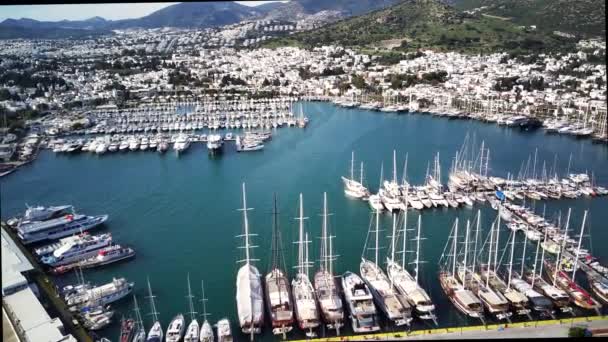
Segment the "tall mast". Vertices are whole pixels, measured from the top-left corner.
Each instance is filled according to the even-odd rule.
[[[567,233],[569,226],[569,221],[571,212],[571,208],[569,208],[567,216],[566,225],[564,232],[564,235],[562,240],[562,244],[559,249],[557,255],[557,261],[555,267],[553,281],[553,286],[557,285],[556,284],[557,274],[561,267],[561,256],[562,248],[564,248],[567,235]]]
[[[322,238],[323,242],[321,246],[321,255],[322,269],[326,271],[328,270],[328,264],[327,253],[328,249],[327,234],[327,197],[325,191],[324,193],[323,217],[322,230]]]
[[[489,286],[489,281],[490,275],[489,277],[491,266],[491,258],[492,252],[491,254],[492,248],[492,246],[491,246],[494,239],[494,224],[493,222],[491,226],[490,237],[490,243],[488,251],[488,258],[487,271],[486,282],[486,286]]]
[[[137,322],[140,328],[145,330],[145,329],[141,315],[140,310],[138,305],[137,300],[135,295],[133,295],[134,303],[134,309]]]
[[[537,156],[538,148],[536,148],[535,151],[533,167],[533,179],[536,180],[536,168]]]
[[[396,224],[395,213],[392,213],[392,226],[391,245],[391,259],[390,257],[391,262],[394,262],[395,258],[395,248],[396,228]]]
[[[308,232],[306,232],[305,234],[306,244],[305,243],[304,248],[305,272],[307,279],[309,276],[309,260],[308,241],[309,243],[308,236]]]
[[[567,177],[570,173],[570,170],[572,158],[572,153],[570,153],[568,165],[567,172],[566,176],[567,174]]]
[[[244,260],[246,265],[249,265],[251,260],[250,255],[249,246],[250,248],[249,233],[249,229],[248,222],[247,211],[253,209],[251,208],[247,208],[246,199],[246,190],[245,183],[242,183],[243,206],[242,210],[243,212],[244,227],[245,247],[244,246],[245,252],[245,260]]]
[[[477,221],[475,233],[474,249],[473,253],[473,257],[472,272],[475,272],[476,263],[477,259],[477,251],[478,237],[480,225],[480,210],[478,210],[477,217]]]
[[[191,293],[191,288],[190,283],[189,272],[187,276],[188,291],[188,295],[189,307],[192,321],[193,320],[195,320],[195,316],[196,312],[194,310],[192,299],[193,297]]]
[[[304,239],[304,226],[303,221],[309,217],[303,217],[303,200],[302,193],[300,193],[299,198],[300,205],[299,206],[299,211],[300,213],[299,218],[295,218],[299,221],[299,227],[298,250],[298,273],[303,274],[306,267],[306,272],[308,268],[308,260],[305,260],[305,252],[304,248],[306,242],[308,244],[307,237],[305,242]]]
[[[512,279],[513,259],[514,252],[515,234],[516,236],[515,231],[512,231],[511,236],[512,234],[511,245],[510,257],[509,266],[509,272],[507,288],[510,289],[511,279]],[[521,274],[523,274],[523,269],[522,272]],[[524,248],[525,250],[525,245]]]
[[[415,279],[416,283],[418,283],[419,265],[420,259],[419,261],[420,245],[420,241],[421,221],[421,216],[419,213],[418,220],[418,226],[416,242],[417,241],[416,251],[415,270]]]
[[[354,151],[352,151],[351,154],[351,166],[350,179],[353,180],[354,178]]]
[[[455,226],[455,230],[453,240],[453,259],[452,272],[452,276],[454,276],[455,278],[456,272],[456,258],[457,246],[458,226],[458,218],[456,218],[454,225]]]
[[[393,150],[393,182],[396,183],[397,183],[396,178],[396,173],[397,175],[396,168],[396,150]]]
[[[500,228],[500,213],[498,216],[496,227],[496,243],[494,248],[495,252],[494,257],[494,262],[493,267],[494,271],[494,275],[496,275],[497,269],[497,259],[499,242]],[[501,207],[499,204],[499,212],[501,208]]]
[[[405,269],[406,261],[406,256],[407,250],[406,252],[407,246],[406,247],[407,237],[407,211],[404,211],[403,233],[403,237],[402,254],[402,268]]]
[[[468,219],[467,222],[465,237],[465,247],[463,265],[464,263],[464,279],[466,279],[467,271],[467,260],[468,248],[468,244],[470,228],[470,222]]]
[[[577,265],[579,257],[582,240],[583,235],[584,231],[584,227],[586,222],[587,212],[587,210],[585,210],[581,227],[581,230],[579,238],[578,245],[576,252],[576,256],[572,276],[572,281],[574,282],[577,269]]]
[[[408,153],[406,153],[406,156],[404,164],[403,177],[402,182],[404,186],[407,184],[407,173],[408,157]],[[409,187],[410,186],[406,187],[406,191],[407,191]]]
[[[542,248],[541,257],[541,259],[539,271],[539,278],[542,278],[542,271],[544,264],[544,262],[545,248]],[[545,230],[545,234],[544,239],[543,241],[547,241],[547,230]],[[534,284],[535,278],[535,274],[533,274],[532,283],[533,286]]]
[[[151,308],[152,311],[150,313],[153,317],[153,321],[156,322],[158,321],[158,313],[156,310],[154,302],[154,297],[152,294],[151,286],[149,280],[149,278],[147,278],[147,282],[149,295],[150,300]]]
[[[522,255],[521,264],[521,273],[523,274],[525,263],[525,259],[527,243],[527,238],[528,240],[527,234],[524,234],[524,242]]]
[[[375,238],[375,243],[374,258],[375,256],[374,262],[377,266],[378,264],[378,258],[379,240],[379,236],[378,238],[379,230],[379,211],[376,211]]]
[[[360,173],[360,184],[363,185],[363,162],[361,162]]]
[[[205,321],[207,320],[207,316],[209,315],[206,310],[206,303],[207,299],[205,297],[204,285],[204,281],[202,280],[201,279],[201,284],[202,296],[201,300],[203,308],[203,314],[202,314]]]

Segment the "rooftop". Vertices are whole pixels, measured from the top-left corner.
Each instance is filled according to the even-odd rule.
[[[13,289],[27,285],[27,280],[21,273],[35,269],[29,261],[23,254],[8,235],[8,234],[3,228],[1,234],[2,254],[2,291],[3,297],[8,291],[9,293]]]

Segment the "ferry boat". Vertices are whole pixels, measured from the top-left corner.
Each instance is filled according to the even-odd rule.
[[[134,283],[130,283],[124,278],[114,278],[112,282],[96,287],[91,287],[81,292],[67,295],[65,299],[68,306],[73,307],[81,307],[85,305],[90,301],[95,300],[101,305],[106,305],[123,298],[132,292]]]
[[[99,226],[107,220],[108,215],[89,216],[78,214],[69,214],[62,217],[52,219],[45,221],[37,221],[22,223],[17,227],[18,235],[24,244],[29,244],[49,240],[54,240],[80,232],[89,230]]]
[[[227,318],[223,318],[216,324],[217,328],[217,330],[218,342],[231,342],[233,341],[233,337],[231,332],[230,323],[228,319]]]
[[[40,247],[34,249],[34,255],[40,258],[54,254],[53,252],[64,245],[73,241],[79,241],[83,235],[88,235],[88,232],[82,232],[84,233],[74,235],[67,237],[59,239],[59,241]]]
[[[346,272],[342,277],[342,286],[347,304],[350,314],[352,328],[355,333],[370,332],[379,331],[380,329],[376,307],[374,306],[373,297],[368,287],[359,276],[351,272]]]
[[[79,264],[82,268],[91,268],[105,265],[131,258],[135,256],[135,251],[131,247],[127,247],[123,246],[117,244],[103,248],[97,252],[96,256],[81,261]]]
[[[166,336],[166,342],[176,342],[181,341],[184,334],[185,328],[185,322],[183,314],[177,314],[172,320],[169,325],[167,329]]]
[[[111,234],[107,233],[108,234],[96,235],[81,234],[77,239],[71,239],[54,251],[53,251],[52,255],[48,255],[41,258],[42,263],[52,267],[64,265],[80,261],[88,258],[97,254],[99,250],[110,245],[112,242],[112,238]]]

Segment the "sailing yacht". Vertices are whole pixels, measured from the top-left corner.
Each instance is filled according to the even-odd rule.
[[[310,338],[317,336],[314,331],[320,324],[320,320],[313,286],[309,279],[308,270],[311,265],[308,259],[308,234],[304,232],[303,220],[305,219],[303,212],[303,204],[302,193],[300,196],[299,235],[298,242],[298,260],[297,273],[295,277],[292,281],[292,287],[295,312],[299,327],[306,332],[306,336]]]
[[[162,342],[163,336],[163,332],[162,327],[158,319],[158,313],[156,310],[154,302],[154,297],[152,294],[150,283],[148,278],[147,283],[150,302],[152,312],[150,313],[153,317],[153,324],[147,336],[146,342]]]
[[[347,304],[350,314],[352,328],[355,333],[380,331],[379,320],[376,308],[373,301],[373,297],[368,287],[362,279],[357,274],[350,272],[346,272],[342,277],[342,286]]]
[[[324,322],[329,329],[335,329],[338,336],[340,329],[344,324],[344,311],[342,302],[333,272],[333,262],[336,258],[333,254],[333,241],[334,236],[329,235],[327,223],[327,196],[324,192],[324,202],[323,217],[320,258],[320,266],[314,277],[314,286]]]
[[[285,272],[285,266],[283,262],[281,235],[278,225],[277,214],[276,193],[274,197],[272,238],[271,253],[271,267],[269,272],[265,277],[265,285],[266,303],[272,324],[274,335],[281,335],[285,338],[286,334],[292,330],[293,318],[293,310],[288,279]]]
[[[490,277],[486,277],[484,282],[481,276],[485,269],[490,269],[492,262],[492,243],[498,245],[499,237],[499,229],[496,229],[496,242],[494,242],[494,237],[495,223],[493,223],[490,232],[486,241],[490,245],[488,249],[488,261],[486,265],[480,266],[481,272],[479,272],[473,267],[470,271],[466,266],[459,269],[458,276],[462,282],[469,285],[474,293],[476,293],[479,298],[489,312],[495,316],[498,320],[509,320],[512,315],[509,309],[509,303],[502,293],[494,290],[490,287],[489,282]],[[468,238],[469,224],[467,224],[467,236],[465,239],[465,246],[468,246]],[[494,256],[494,265],[496,264],[496,253]]]
[[[370,233],[374,232],[374,236],[375,246],[368,248],[367,243],[368,239],[366,241],[360,266],[360,272],[361,276],[370,289],[374,298],[374,301],[380,310],[384,313],[387,318],[397,326],[409,325],[412,319],[411,314],[412,308],[405,298],[398,295],[387,277],[378,265],[379,239],[379,212],[375,212],[375,230],[371,231],[371,223],[368,232],[368,237]],[[372,249],[374,252],[374,261],[365,259],[366,249]]]
[[[199,342],[199,324],[196,318],[196,312],[194,311],[194,307],[192,301],[193,295],[192,297],[190,284],[189,273],[188,275],[188,297],[187,295],[188,300],[191,318],[191,322],[188,326],[184,338],[184,342]]]
[[[466,283],[463,284],[457,277],[456,270],[457,261],[458,225],[458,218],[456,218],[453,226],[439,261],[440,266],[439,279],[441,285],[444,292],[448,297],[454,306],[461,312],[470,317],[478,318],[483,321],[483,308],[481,302],[473,292],[466,288]],[[452,242],[452,253],[446,256],[445,252],[450,243],[450,239]],[[451,270],[448,267],[450,256],[452,261]],[[442,263],[445,257],[446,262]],[[466,259],[464,263],[466,268]]]
[[[414,308],[418,317],[425,320],[431,320],[437,325],[434,305],[426,291],[418,284],[420,244],[421,215],[418,216],[418,232],[416,240],[416,258],[414,263],[415,277],[410,274],[406,268],[405,257],[407,252],[406,248],[407,234],[407,213],[404,213],[403,236],[403,247],[401,253],[403,257],[401,265],[395,260],[396,246],[398,237],[396,229],[395,215],[393,215],[393,231],[391,237],[391,253],[390,258],[387,258],[387,273],[390,280],[400,294],[407,299]]]
[[[237,289],[236,294],[237,307],[240,327],[244,333],[250,334],[253,340],[253,334],[260,333],[263,325],[264,319],[263,296],[262,291],[261,276],[258,270],[252,263],[256,259],[252,259],[250,255],[250,249],[254,247],[250,243],[250,237],[247,211],[253,208],[247,208],[246,201],[246,194],[245,183],[242,184],[243,200],[243,208],[239,210],[243,211],[244,229],[244,234],[240,237],[244,237],[245,243],[244,249],[245,253],[244,265],[238,270],[236,285]]]
[[[343,182],[345,187],[344,191],[346,195],[351,197],[358,198],[363,198],[369,196],[369,191],[363,185],[363,164],[361,164],[361,170],[360,181],[356,181],[354,178],[354,150],[352,153],[350,173],[350,179],[343,176],[341,178]]]
[[[132,340],[132,342],[144,342],[146,339],[146,333],[145,329],[138,305],[137,300],[135,295],[133,295],[134,302],[135,322],[135,326],[133,330],[134,332]]]
[[[389,211],[400,210],[406,210],[406,204],[402,202],[400,198],[401,194],[400,187],[397,182],[396,175],[396,152],[397,151],[393,150],[393,177],[392,181],[387,181],[381,182],[383,188],[380,189],[378,194],[381,200],[384,205]]]
[[[204,284],[202,280],[201,282],[202,296],[201,300],[203,307],[203,312],[202,314],[204,321],[200,328],[200,334],[199,338],[200,342],[214,342],[215,338],[214,335],[213,330],[210,323],[208,322],[207,317],[209,315],[206,311],[206,303],[207,299],[205,298],[204,289]]]

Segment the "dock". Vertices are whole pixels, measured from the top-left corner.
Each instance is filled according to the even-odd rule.
[[[490,338],[494,339],[511,338],[545,338],[568,337],[570,327],[582,327],[592,331],[596,329],[599,331],[608,327],[608,316],[590,316],[588,317],[575,317],[568,319],[544,320],[504,324],[495,324],[431,329],[427,330],[416,330],[409,332],[397,332],[340,336],[331,337],[308,340],[300,340],[297,342],[314,341],[364,341],[375,340],[379,341],[410,340],[465,339],[485,339]]]

